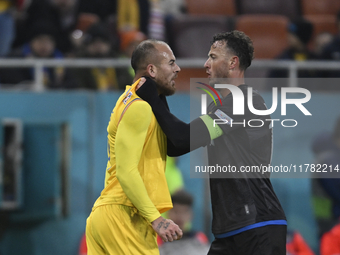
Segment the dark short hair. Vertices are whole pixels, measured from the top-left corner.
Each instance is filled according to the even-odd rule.
[[[184,190],[180,190],[176,192],[171,196],[172,200],[173,205],[174,204],[178,204],[187,205],[191,207],[193,206],[193,196],[191,194]]]
[[[313,34],[314,28],[313,24],[309,21],[303,18],[297,18],[290,23],[288,27],[288,31],[292,34],[296,36],[303,44],[307,45],[311,39]]]
[[[140,43],[135,49],[132,54],[131,61],[131,65],[135,72],[136,74],[138,70],[142,70],[146,68],[148,64],[152,63],[154,61],[153,57],[157,56],[158,51],[155,46],[155,44],[159,43],[163,43],[163,42],[153,39],[149,39]]]
[[[239,59],[240,63],[240,69],[242,70],[246,70],[246,68],[250,66],[253,59],[254,49],[253,44],[251,40],[245,33],[240,31],[234,30],[234,31],[215,34],[213,38],[213,40],[211,44],[215,43],[217,41],[222,41],[226,43],[226,45],[227,49],[231,50]]]

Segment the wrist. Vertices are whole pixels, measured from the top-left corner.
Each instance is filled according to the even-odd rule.
[[[159,216],[159,217],[152,221],[151,224],[153,227],[158,225],[162,220],[163,220],[165,219],[161,216]]]

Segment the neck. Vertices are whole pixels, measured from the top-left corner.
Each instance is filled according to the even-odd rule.
[[[135,74],[135,76],[132,83],[134,83],[144,75],[142,74],[137,74],[139,73]]]
[[[240,71],[236,74],[234,73],[233,77],[229,78],[228,79],[228,83],[232,85],[237,86],[244,84],[245,84],[244,75],[244,71]],[[222,96],[222,97],[226,97],[229,93],[231,93],[229,89],[221,89],[220,92]]]
[[[144,73],[142,74],[136,74],[133,80],[133,84],[134,83],[143,76],[146,76]],[[159,96],[161,94],[157,86],[157,92]],[[137,90],[139,87],[141,86],[137,86]]]

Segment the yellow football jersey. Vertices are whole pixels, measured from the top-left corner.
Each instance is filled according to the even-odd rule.
[[[119,204],[136,207],[142,216],[151,222],[160,216],[160,214],[172,208],[172,203],[165,176],[166,154],[166,150],[167,144],[166,137],[156,119],[149,104],[138,97],[135,92],[135,88],[139,81],[138,79],[132,86],[127,86],[125,92],[120,96],[112,113],[108,127],[108,160],[105,179],[105,186],[100,196],[95,203],[93,209],[101,205],[110,204]]]

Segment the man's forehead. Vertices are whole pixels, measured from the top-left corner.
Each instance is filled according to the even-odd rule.
[[[216,41],[211,45],[211,49],[214,49],[224,47],[226,42],[224,41],[219,40],[221,41]]]
[[[158,49],[159,56],[163,57],[161,58],[164,59],[173,59],[174,57],[173,53],[168,45],[164,44],[158,44],[156,47],[157,51]]]
[[[226,52],[226,46],[225,48],[226,43],[223,41],[217,41],[212,44],[209,52],[208,55],[216,53],[221,54],[225,54]]]

